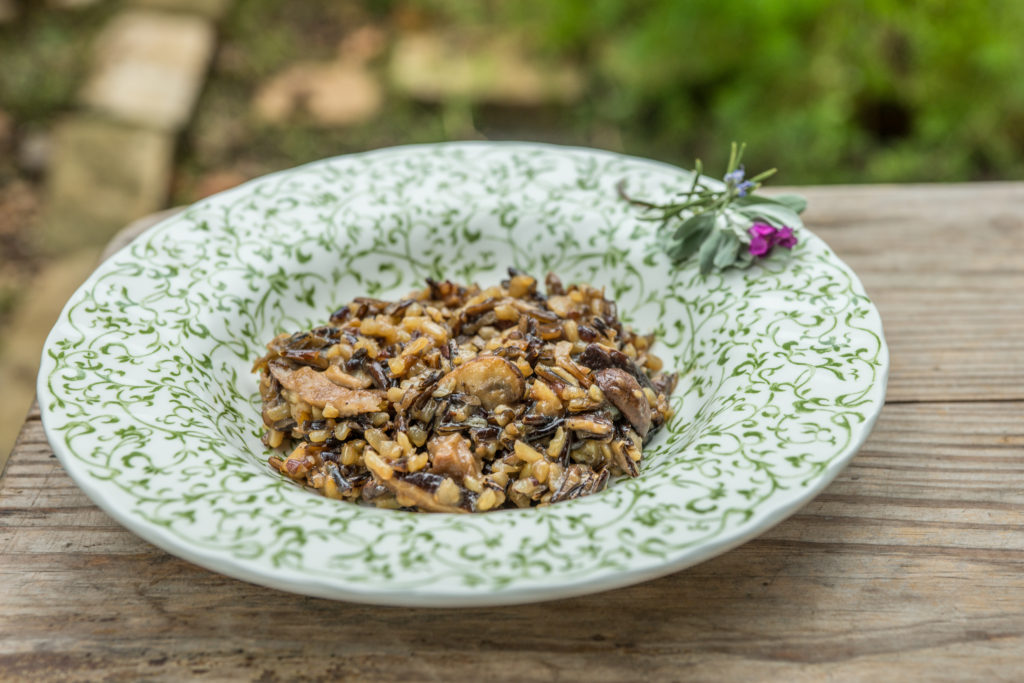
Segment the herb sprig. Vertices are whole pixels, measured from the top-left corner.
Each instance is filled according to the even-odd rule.
[[[668,203],[660,204],[634,198],[626,195],[624,179],[617,187],[620,196],[646,212],[642,219],[660,222],[659,233],[664,241],[667,253],[677,267],[696,256],[701,274],[705,276],[715,270],[749,267],[755,260],[768,257],[776,246],[790,249],[798,243],[797,233],[803,226],[800,215],[808,204],[803,197],[793,194],[782,194],[771,197],[755,194],[765,180],[775,174],[777,169],[770,169],[747,179],[742,161],[745,145],[733,142],[723,183],[709,184],[703,174],[703,163],[697,159],[693,181],[689,187]]]

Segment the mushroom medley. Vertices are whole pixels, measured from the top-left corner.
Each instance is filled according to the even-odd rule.
[[[268,460],[277,471],[332,498],[369,503],[380,507],[456,513],[550,504],[600,491],[614,475],[637,476],[644,444],[672,416],[668,401],[677,376],[661,372],[662,362],[650,352],[654,335],[638,335],[619,321],[615,304],[604,297],[603,290],[584,285],[565,287],[553,273],[546,276],[546,295],[538,292],[536,279],[511,269],[509,278],[490,288],[427,280],[427,287],[395,302],[359,297],[333,314],[327,326],[275,338],[253,368],[259,373],[266,446],[282,451]]]

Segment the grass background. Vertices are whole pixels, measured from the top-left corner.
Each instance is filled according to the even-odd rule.
[[[460,0],[366,0],[341,3],[324,0],[238,0],[221,28],[221,51],[178,159],[186,176],[242,162],[262,172],[338,153],[392,144],[441,140],[461,135],[446,123],[444,107],[424,105],[390,92],[384,110],[371,124],[332,130],[302,120],[285,127],[264,126],[247,114],[253,92],[261,82],[296,60],[329,58],[350,25],[367,20],[397,31],[412,23],[418,27],[475,28],[526,35],[533,53],[576,64],[583,72],[586,90],[579,103],[530,112],[530,125],[510,125],[516,116],[469,102],[463,116],[491,137],[524,137],[621,148],[627,152],[688,166],[699,156],[712,168],[722,165],[729,140],[746,140],[750,167],[780,166],[784,183],[947,181],[1021,178],[1024,171],[1024,3],[1012,0],[986,2],[777,0],[725,4],[716,0],[566,0],[468,1]],[[87,61],[82,57],[94,32],[120,3],[108,0],[74,12],[52,10],[39,3],[23,3],[23,20],[0,31],[0,107],[16,120],[20,132],[42,127],[70,106]],[[0,165],[0,179],[17,171],[9,161]],[[175,199],[190,199],[184,189]]]

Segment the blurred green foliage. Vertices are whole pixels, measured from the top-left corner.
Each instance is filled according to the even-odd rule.
[[[251,174],[369,147],[461,137],[474,127],[491,137],[525,137],[576,144],[604,145],[690,167],[698,156],[712,172],[723,167],[730,140],[748,142],[747,163],[752,170],[779,165],[778,183],[977,180],[1024,177],[1024,1],[953,2],[946,0],[757,0],[731,3],[712,0],[354,0],[340,3],[329,0],[238,0],[221,29],[221,49],[179,159],[185,177],[197,177],[212,169],[241,164]],[[393,91],[376,120],[350,129],[329,129],[299,118],[285,126],[263,125],[250,114],[251,99],[261,83],[297,60],[331,59],[347,31],[365,21],[392,30],[477,27],[522,33],[543,56],[574,61],[583,70],[587,85],[584,100],[572,107],[519,112],[458,102],[440,106],[409,101]],[[69,106],[88,62],[88,40],[121,2],[106,0],[82,11],[56,11],[41,3],[23,1],[24,19],[0,29],[0,107],[12,115],[22,130],[46,123]],[[386,55],[374,67],[383,74]],[[190,199],[185,189],[175,199]]]
[[[748,141],[748,166],[758,169],[776,164],[784,170],[777,180],[790,183],[857,181],[928,181],[1024,177],[1024,1],[957,2],[944,0],[759,0],[733,3],[716,0],[558,0],[520,0],[479,5],[448,0],[421,0],[423,5],[461,20],[520,27],[550,53],[572,56],[591,70],[588,103],[577,112],[578,126],[613,125],[621,130],[626,151],[689,165],[699,155],[712,170],[724,165],[730,139]]]
[[[106,2],[72,12],[57,12],[40,2],[21,3],[21,15],[17,21],[0,27],[0,106],[17,120],[29,124],[45,123],[62,110],[68,107],[89,66],[88,47],[93,36],[120,3]]]
[[[267,124],[251,113],[251,102],[261,84],[295,63],[335,58],[340,40],[354,27],[368,21],[386,26],[394,4],[386,0],[285,2],[281,0],[238,0],[220,30],[221,47],[179,157],[180,180],[171,198],[177,203],[194,201],[192,184],[206,172],[231,166],[253,176],[326,157],[399,144],[442,141],[447,137],[435,109],[399,98],[390,98],[383,112],[370,123],[344,128],[324,127],[299,114],[286,125]]]

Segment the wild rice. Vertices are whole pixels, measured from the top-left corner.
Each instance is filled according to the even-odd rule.
[[[280,335],[268,344],[268,353],[253,365],[260,378],[266,446],[282,451],[268,460],[272,468],[333,498],[422,511],[469,512],[549,504],[601,491],[613,475],[637,476],[642,446],[672,416],[668,401],[677,376],[661,372],[662,362],[649,351],[654,336],[640,336],[619,322],[615,303],[605,298],[603,290],[584,285],[565,287],[553,273],[546,277],[547,295],[538,292],[536,279],[511,269],[509,279],[489,288],[428,280],[427,287],[395,302],[359,297],[333,314],[328,324],[306,332]]]

